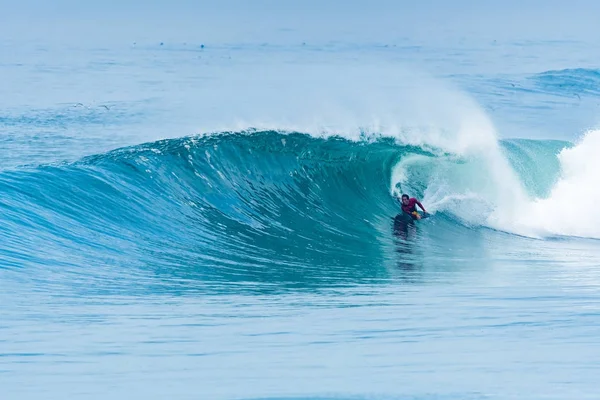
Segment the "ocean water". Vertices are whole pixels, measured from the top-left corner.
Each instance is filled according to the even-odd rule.
[[[600,7],[593,2],[349,1],[102,2],[85,4],[62,0],[51,2],[0,3],[0,220],[0,399],[130,399],[343,400],[598,399],[600,391],[600,223],[598,176],[600,143],[600,61],[596,20]],[[415,223],[400,218],[394,195],[402,192],[420,198],[432,217]]]

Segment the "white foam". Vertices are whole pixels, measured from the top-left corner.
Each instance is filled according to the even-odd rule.
[[[598,174],[600,170],[600,130],[593,130],[586,133],[580,142],[573,147],[564,149],[559,153],[558,157],[561,164],[561,174],[547,198],[533,200],[523,208],[525,222],[520,220],[520,224],[539,230],[540,234],[564,235],[594,238],[600,238],[600,188]]]
[[[447,83],[397,65],[341,64],[326,65],[262,65],[246,68],[242,74],[228,75],[228,85],[212,93],[210,98],[213,105],[210,109],[198,110],[199,119],[203,124],[196,129],[201,132],[238,131],[249,129],[291,131],[307,133],[320,137],[339,136],[352,140],[362,140],[365,133],[395,138],[402,143],[421,146],[432,146],[459,153],[476,147],[487,148],[495,141],[491,124],[478,105],[467,96]]]

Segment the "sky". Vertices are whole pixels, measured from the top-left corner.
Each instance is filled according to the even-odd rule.
[[[327,1],[243,0],[203,1],[181,0],[170,1],[108,0],[95,2],[67,0],[44,1],[28,0],[20,2],[1,0],[0,30],[2,37],[14,40],[27,37],[38,40],[143,41],[205,41],[210,43],[241,42],[347,41],[362,42],[390,42],[405,38],[430,43],[456,44],[462,41],[495,40],[569,40],[586,38],[598,40],[596,21],[600,5],[592,1],[526,1],[419,0]]]

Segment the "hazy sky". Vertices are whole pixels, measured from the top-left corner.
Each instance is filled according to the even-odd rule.
[[[0,5],[0,32],[5,40],[34,39],[46,41],[58,40],[63,41],[87,40],[94,41],[205,41],[213,43],[240,42],[261,42],[280,43],[308,41],[321,43],[331,41],[370,42],[384,42],[397,41],[403,38],[430,43],[451,44],[462,41],[493,40],[533,40],[598,39],[596,20],[600,6],[596,1],[476,1],[466,0],[450,1],[442,0],[396,1],[390,0],[354,1],[324,1],[312,0],[296,1],[254,0],[194,1],[190,0],[162,1],[118,0],[90,1],[58,0],[54,1],[28,0],[20,2],[1,0]]]

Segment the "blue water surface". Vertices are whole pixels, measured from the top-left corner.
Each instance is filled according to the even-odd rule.
[[[563,152],[597,133],[600,79],[595,1],[547,2],[338,1],[106,2],[86,4],[67,0],[0,2],[0,146],[0,399],[164,399],[315,400],[596,399],[600,390],[600,229],[594,212],[565,201],[564,213],[527,215],[525,203],[510,223],[494,224],[478,216],[504,209],[513,189],[531,199],[559,200],[561,178],[574,190],[594,188],[593,155],[579,165]],[[399,217],[393,190],[408,191],[433,212],[431,218],[415,223]],[[520,223],[552,229],[531,234]],[[589,140],[580,155],[594,154],[595,141]]]

